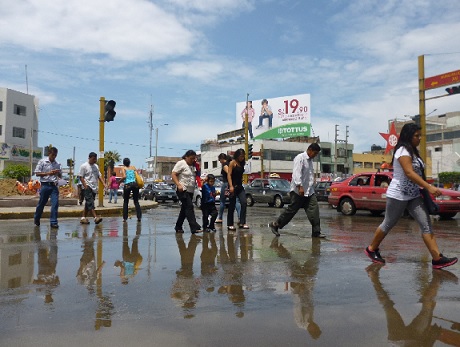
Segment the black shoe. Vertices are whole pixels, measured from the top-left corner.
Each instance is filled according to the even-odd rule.
[[[439,269],[453,265],[456,263],[457,263],[458,259],[457,257],[450,258],[446,257],[441,254],[440,255],[441,258],[435,261],[436,260],[432,260],[432,265],[433,269]]]
[[[51,228],[55,228],[55,229],[59,228],[59,225],[57,224],[51,224]]]
[[[326,238],[326,235],[319,232],[315,233],[312,233],[312,238]]]
[[[203,231],[200,229],[198,229],[191,232],[193,234],[201,233]]]
[[[183,234],[184,232],[184,230],[182,229],[175,229],[176,233],[180,233]]]
[[[375,251],[370,251],[368,247],[366,247],[365,252],[368,257],[375,263],[385,264],[385,261],[381,256],[379,252],[379,249],[373,250]]]
[[[38,220],[34,220],[35,227],[36,226],[40,226],[40,221]]]
[[[279,237],[280,235],[280,233],[278,231],[278,225],[275,225],[275,222],[271,222],[270,224],[269,222],[269,226],[273,234],[275,234],[275,236]]]

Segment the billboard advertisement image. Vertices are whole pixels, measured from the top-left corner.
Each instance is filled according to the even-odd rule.
[[[245,113],[248,112],[248,127],[250,139],[273,139],[304,136],[310,136],[311,125],[310,94],[302,94],[297,95],[248,101],[249,107],[246,109],[246,101],[236,103],[236,128],[244,128]]]

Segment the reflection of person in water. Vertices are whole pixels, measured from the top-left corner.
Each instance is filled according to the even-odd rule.
[[[120,276],[122,284],[128,284],[130,277],[133,277],[137,274],[143,259],[142,255],[139,252],[138,246],[138,242],[141,231],[141,224],[138,223],[136,226],[136,235],[133,239],[131,249],[129,248],[128,229],[128,223],[124,223],[123,226],[122,260],[116,260],[114,266],[116,267],[120,267]]]
[[[218,290],[218,294],[227,294],[229,299],[238,310],[235,314],[238,318],[244,317],[244,310],[245,296],[243,286],[243,272],[244,270],[242,264],[238,263],[237,250],[239,245],[241,257],[241,263],[245,263],[252,258],[252,235],[240,235],[236,238],[231,234],[227,234],[227,245],[228,253],[226,249],[224,236],[221,232],[220,236],[220,260],[224,273],[223,284]]]
[[[194,318],[193,310],[195,309],[199,292],[197,280],[194,278],[193,267],[194,258],[197,246],[201,238],[192,233],[187,247],[183,238],[183,234],[179,233],[176,233],[176,241],[178,246],[181,259],[181,268],[176,272],[177,278],[171,289],[171,298],[176,301],[184,309],[184,318]]]
[[[214,233],[204,233],[203,236],[202,248],[201,259],[201,275],[203,276],[202,281],[206,281],[209,283],[203,283],[208,291],[213,291],[212,285],[212,281],[211,276],[216,273],[217,269],[216,264],[216,259],[218,251],[217,247]]]
[[[51,230],[49,236],[49,240],[43,241],[41,239],[40,231],[37,229],[34,234],[37,247],[37,255],[38,265],[37,278],[33,280],[33,284],[43,286],[45,293],[45,303],[48,304],[53,302],[52,294],[55,288],[60,285],[60,281],[59,276],[56,275],[57,257],[58,248],[56,239],[57,233],[55,230]],[[43,290],[40,287],[38,291]]]
[[[312,247],[310,257],[304,262],[300,262],[280,243],[278,237],[272,241],[271,248],[275,250],[280,258],[289,259],[288,263],[291,273],[292,280],[290,283],[291,290],[294,295],[294,316],[298,326],[301,328],[306,329],[313,339],[318,339],[321,335],[322,331],[318,325],[314,320],[314,305],[313,296],[315,281],[319,267],[320,247],[320,239],[312,238]]]
[[[380,281],[379,273],[382,266],[378,264],[373,264],[365,268],[376,292],[377,297],[385,312],[387,322],[388,336],[388,340],[397,345],[433,346],[437,340],[453,346],[460,346],[460,333],[443,328],[436,324],[432,324],[433,314],[436,304],[436,297],[441,284],[444,282],[449,282],[458,283],[458,278],[452,273],[446,270],[438,271],[432,271],[432,279],[421,291],[421,296],[420,301],[422,306],[418,315],[414,318],[410,324],[406,325],[400,314],[395,308],[395,304],[392,300]]]
[[[83,245],[82,243],[83,252],[82,256],[80,260],[80,264],[79,268],[77,272],[77,279],[80,284],[85,285],[90,293],[94,293],[94,286],[96,285],[96,281],[101,274],[102,269],[106,262],[104,262],[98,267],[96,263],[94,245],[96,234],[96,227],[94,232],[90,238],[88,236],[87,229],[87,225],[83,225]],[[97,227],[100,229],[100,226]]]

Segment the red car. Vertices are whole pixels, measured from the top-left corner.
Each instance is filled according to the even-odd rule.
[[[340,182],[334,182],[330,188],[330,194],[328,198],[328,203],[334,207],[340,212],[345,215],[354,215],[357,210],[369,210],[372,214],[377,216],[385,211],[386,203],[386,190],[393,176],[393,172],[368,172],[354,175]],[[440,188],[442,195],[436,198],[431,198],[440,206],[440,210],[439,214],[441,218],[453,218],[460,210],[460,192]]]

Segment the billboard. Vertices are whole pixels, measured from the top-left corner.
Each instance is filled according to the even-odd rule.
[[[310,93],[290,96],[253,100],[248,110],[249,132],[250,139],[273,139],[304,136],[310,136],[311,130],[311,124]],[[244,127],[244,122],[246,110],[246,101],[236,103],[236,129]]]

